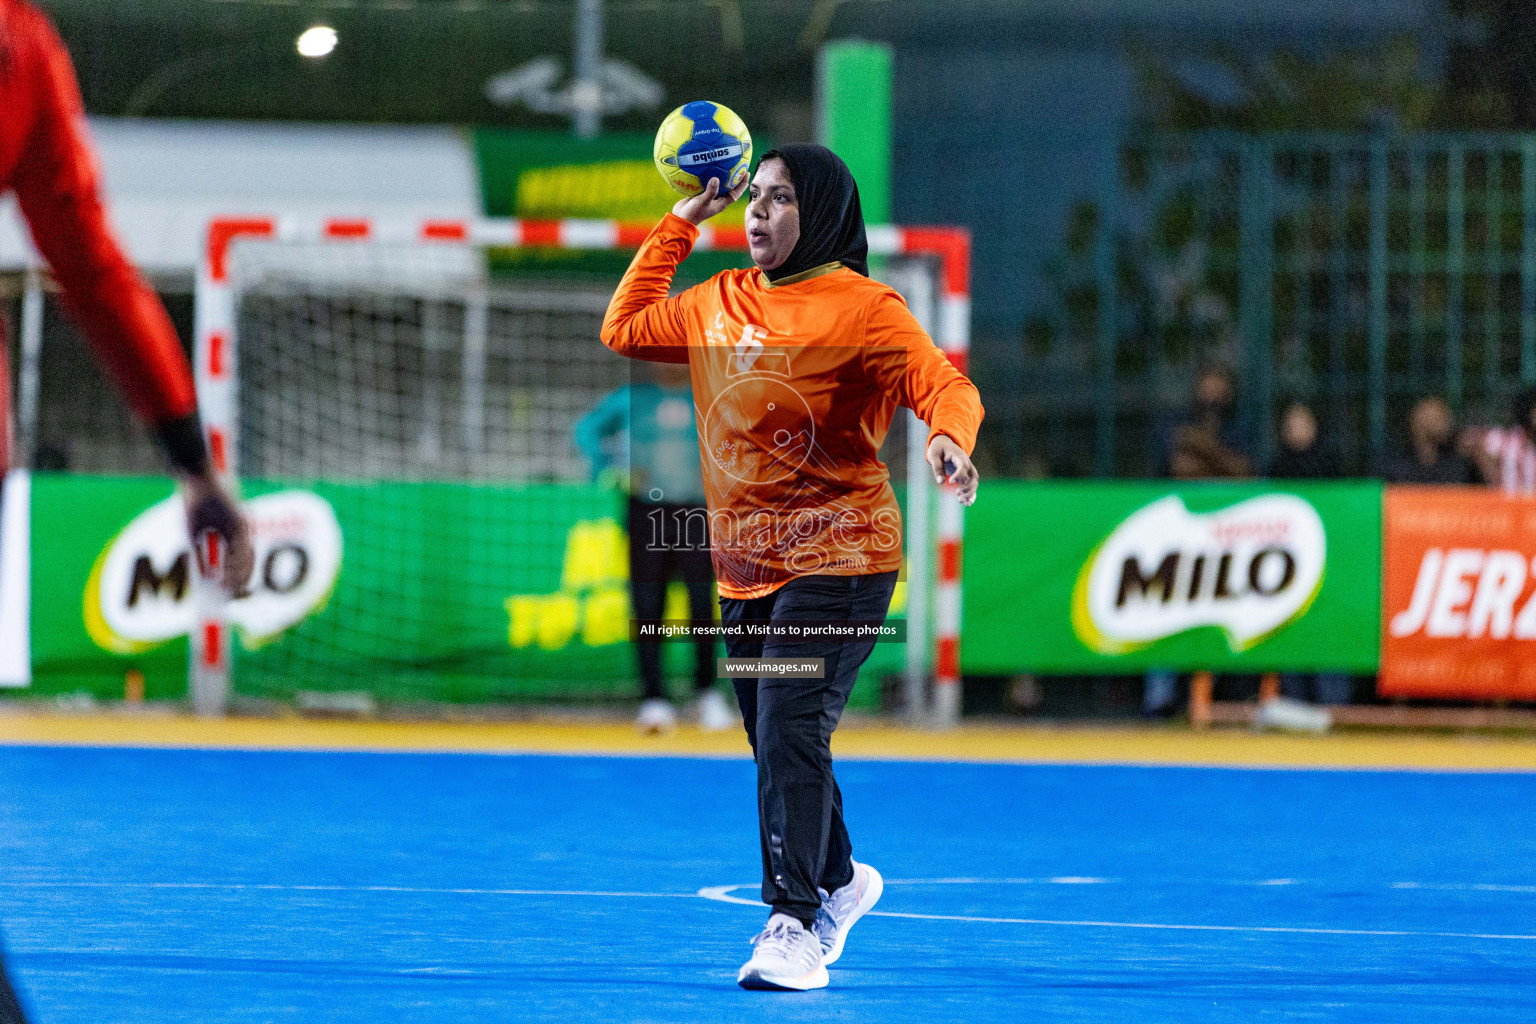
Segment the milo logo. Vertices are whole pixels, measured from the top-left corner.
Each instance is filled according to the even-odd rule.
[[[1139,509],[1120,524],[1093,553],[1079,573],[1073,592],[1071,621],[1075,635],[1086,647],[1105,655],[1124,654],[1198,627],[1221,628],[1233,652],[1248,650],[1306,612],[1321,586],[1326,558],[1326,539],[1321,518],[1310,503],[1294,495],[1274,494],[1250,499],[1221,510],[1200,514],[1190,512],[1179,496],[1168,496]]]
[[[173,496],[141,512],[99,553],[83,594],[83,618],[91,639],[104,650],[126,654],[144,651],[191,631],[196,615],[192,593],[196,569],[188,539],[184,507],[180,496]],[[342,562],[342,533],[331,504],[312,492],[291,489],[258,497],[242,504],[252,531],[256,565],[247,593],[228,603],[226,613],[249,648],[270,641],[323,606],[335,586]]]

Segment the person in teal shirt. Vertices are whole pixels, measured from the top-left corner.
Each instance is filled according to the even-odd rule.
[[[627,521],[632,606],[636,621],[662,620],[668,584],[677,578],[687,587],[692,621],[712,621],[714,583],[694,405],[686,365],[649,363],[652,380],[634,382],[611,393],[575,425],[575,444],[590,461],[594,480],[617,473],[628,496]],[[665,732],[676,724],[676,712],[666,696],[662,681],[660,641],[636,641],[636,655],[643,691],[637,726],[647,732]],[[700,727],[712,731],[734,727],[737,719],[715,685],[715,642],[703,636],[695,641],[695,683]]]

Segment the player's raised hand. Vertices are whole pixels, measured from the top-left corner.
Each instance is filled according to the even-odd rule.
[[[696,225],[722,212],[743,195],[750,183],[744,175],[741,183],[735,188],[723,194],[719,193],[720,178],[711,178],[700,194],[680,199],[674,206],[672,211],[675,215]]]
[[[946,435],[941,434],[934,437],[927,450],[926,458],[933,472],[936,483],[956,486],[956,496],[962,505],[969,506],[974,503],[979,486],[979,473],[971,460],[957,443]]]
[[[182,478],[189,531],[200,569],[205,576],[215,575],[231,598],[246,595],[254,566],[254,551],[248,523],[226,488],[211,471]]]

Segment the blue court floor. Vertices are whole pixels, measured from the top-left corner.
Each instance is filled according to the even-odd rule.
[[[890,879],[879,915],[858,924],[826,990],[802,995],[742,992],[733,977],[766,913],[754,900],[758,867],[751,763],[720,759],[197,751],[0,747],[0,904],[11,964],[40,1024],[143,1022],[493,1022],[870,1021],[923,1024],[957,1021],[1531,1021],[1536,1009],[1536,775],[846,762],[838,768],[857,852]]]

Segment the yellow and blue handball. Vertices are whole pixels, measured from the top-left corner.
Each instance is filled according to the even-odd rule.
[[[736,113],[723,105],[707,101],[695,101],[680,106],[665,118],[656,135],[653,154],[657,169],[672,189],[689,197],[703,192],[711,179],[719,179],[722,194],[746,180],[752,156],[752,141],[746,125]]]

